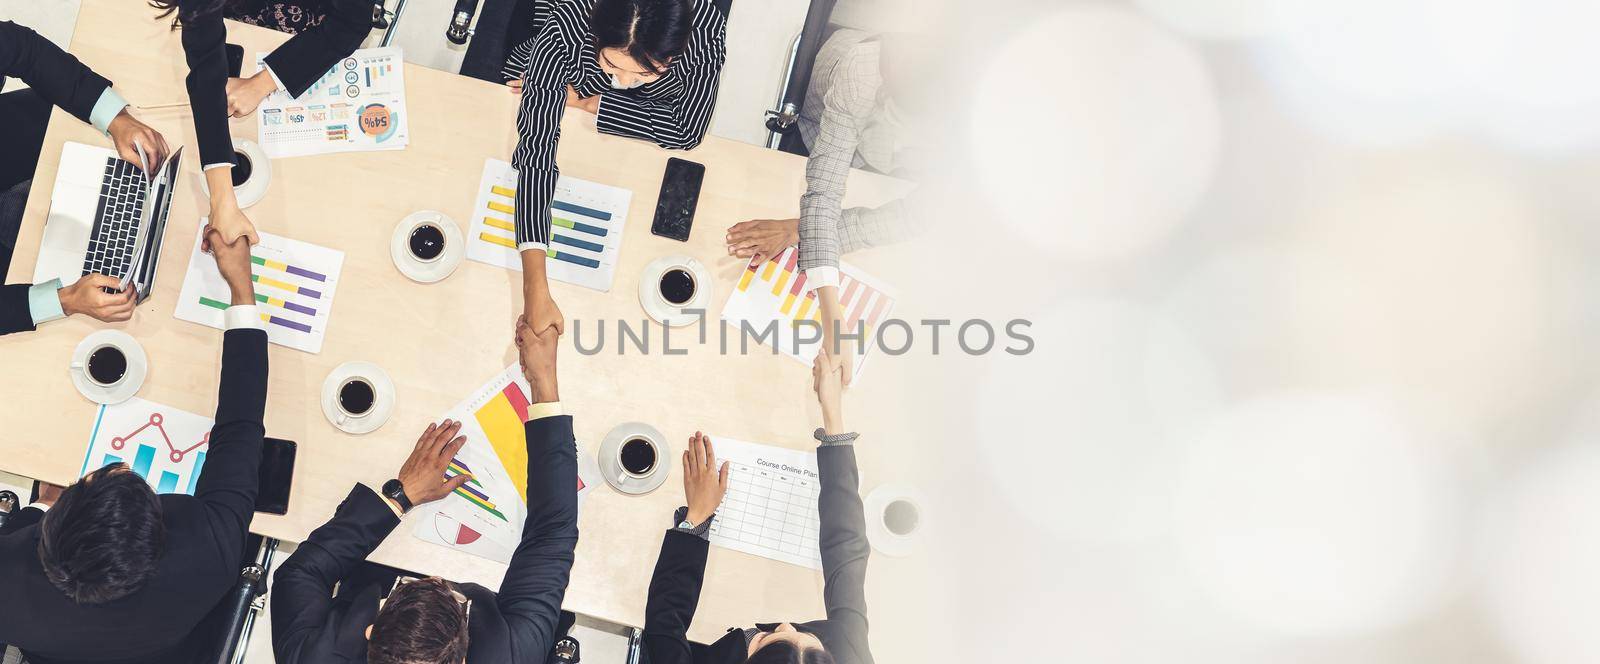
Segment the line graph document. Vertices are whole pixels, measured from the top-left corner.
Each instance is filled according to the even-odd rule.
[[[800,451],[714,436],[712,440],[718,464],[726,460],[730,465],[729,488],[710,528],[711,544],[779,561],[820,570],[818,497],[820,493],[820,478],[814,451]]]

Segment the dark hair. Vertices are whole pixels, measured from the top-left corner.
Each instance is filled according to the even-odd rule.
[[[235,3],[235,0],[148,0],[149,6],[164,10],[158,15],[158,19],[173,16],[172,28],[176,29],[182,21],[190,21],[209,14],[221,11],[226,7]]]
[[[669,60],[685,52],[692,31],[694,11],[691,0],[595,0],[590,21],[596,49],[617,48],[625,51],[640,64],[650,68],[651,73],[664,74]]]
[[[834,658],[822,648],[799,649],[794,643],[787,641],[775,641],[760,648],[746,660],[747,664],[835,664]]]
[[[154,574],[164,541],[164,526],[159,500],[145,480],[120,463],[97,470],[65,489],[43,518],[39,530],[38,555],[45,574],[52,585],[78,604],[95,605],[113,601],[134,593]]]
[[[367,660],[370,664],[458,664],[464,660],[468,647],[467,615],[446,581],[436,576],[399,585],[391,592],[374,621],[368,645]]]

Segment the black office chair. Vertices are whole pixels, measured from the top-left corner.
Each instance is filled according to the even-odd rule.
[[[840,27],[829,22],[837,0],[811,0],[802,30],[793,65],[784,87],[784,92],[777,109],[767,112],[766,128],[781,135],[777,149],[806,157],[808,151],[795,123],[803,106],[817,54],[822,46]]]
[[[207,664],[231,664],[248,633],[247,629],[253,623],[254,601],[265,594],[272,558],[277,541],[250,534],[247,539],[240,573],[235,585],[191,633],[189,652],[194,654],[192,661]]]

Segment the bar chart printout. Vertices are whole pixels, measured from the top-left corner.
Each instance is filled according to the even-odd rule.
[[[80,477],[110,464],[125,463],[159,494],[179,493],[193,496],[209,449],[209,434],[213,423],[212,419],[136,397],[123,403],[98,407],[90,441],[80,473]]]
[[[343,252],[262,232],[260,243],[252,248],[252,278],[255,283],[256,303],[269,341],[305,352],[319,353],[330,321],[334,295],[344,260]],[[176,318],[225,330],[225,313],[230,301],[230,290],[216,268],[214,259],[201,251],[202,235],[197,235],[174,314]]]
[[[717,464],[729,462],[729,487],[710,529],[711,544],[813,569],[821,569],[819,542],[820,521],[818,507],[820,480],[815,453],[757,444],[724,437],[712,437]]]
[[[632,191],[562,175],[558,180],[550,210],[552,225],[546,265],[547,275],[551,278],[605,292],[613,285]],[[469,228],[467,257],[475,261],[521,271],[521,261],[517,247],[515,228],[515,201],[517,190],[517,171],[507,162],[489,158],[485,164]]]
[[[468,473],[472,479],[446,498],[417,507],[407,518],[415,520],[414,535],[422,540],[457,549],[492,560],[507,563],[519,542],[526,515],[528,464],[525,423],[529,416],[531,391],[515,363],[498,374],[441,418],[463,422],[459,435],[468,439],[444,472],[446,478]],[[581,497],[594,480],[585,481],[581,476],[576,479],[576,490]]]
[[[722,312],[722,319],[737,328],[746,323],[757,333],[764,335],[768,325],[777,322],[776,333],[775,340],[778,351],[809,366],[821,348],[821,308],[817,302],[817,292],[807,284],[806,273],[798,269],[798,249],[791,247],[767,261],[752,260],[740,274]],[[860,332],[867,341],[861,345],[854,364],[855,379],[860,377],[867,360],[874,352],[876,346],[871,341],[881,325],[891,316],[896,300],[892,289],[865,272],[846,263],[840,263],[838,288],[842,329],[849,333]]]

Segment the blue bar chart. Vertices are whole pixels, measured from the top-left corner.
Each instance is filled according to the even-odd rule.
[[[208,418],[157,403],[135,398],[120,404],[100,407],[96,414],[93,431],[80,476],[110,465],[129,463],[129,469],[146,480],[158,494],[180,493],[193,495],[197,489],[206,457],[212,421]]]

